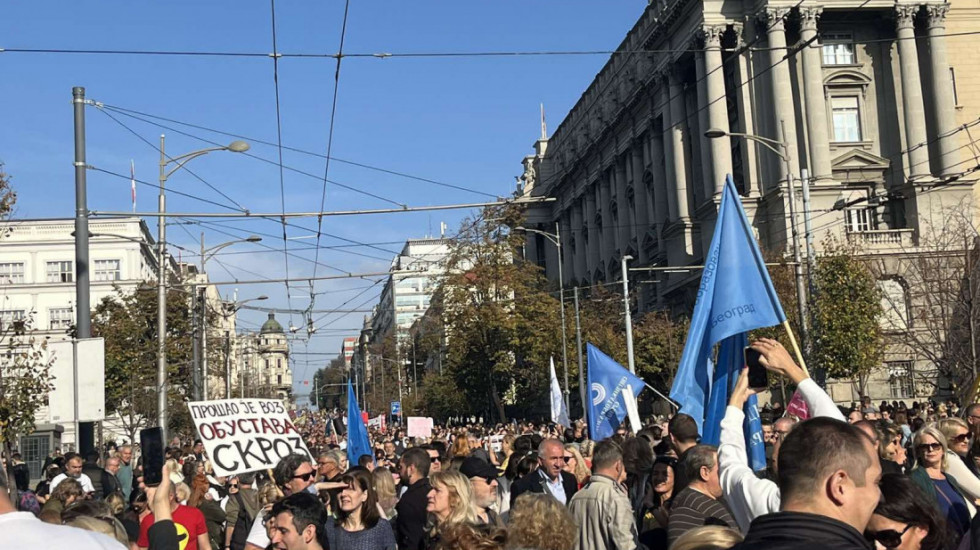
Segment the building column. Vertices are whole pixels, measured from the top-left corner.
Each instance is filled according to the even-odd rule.
[[[613,255],[615,250],[616,230],[615,223],[611,214],[611,206],[612,170],[604,169],[601,173],[599,182],[600,188],[600,195],[599,212],[601,213],[602,227],[602,239],[600,243],[600,247],[599,262],[602,267],[602,272],[608,276],[606,272],[606,261]]]
[[[921,5],[896,5],[897,37],[901,76],[906,148],[908,152],[908,161],[907,172],[909,178],[921,178],[929,175],[929,165],[925,116],[924,105],[914,29],[914,21]]]
[[[666,225],[668,218],[668,180],[665,171],[667,162],[665,153],[663,133],[651,132],[648,152],[649,158],[645,162],[651,171],[652,179],[648,193],[648,219],[650,224],[658,227],[658,241],[660,238],[659,229]],[[665,106],[662,115],[662,120],[667,120],[668,107]]]
[[[558,228],[560,234],[562,273],[563,278],[562,283],[566,285],[574,278],[574,249],[572,245],[572,226],[571,222],[572,206],[570,206],[562,211],[558,220]]]
[[[585,212],[585,226],[588,227],[588,239],[586,257],[586,267],[588,272],[587,281],[592,282],[596,267],[599,250],[599,241],[600,237],[598,229],[595,222],[596,218],[596,204],[597,182],[595,185],[587,186],[584,194]]]
[[[587,254],[585,244],[583,216],[584,198],[579,198],[574,203],[571,209],[571,229],[569,232],[569,238],[574,237],[574,266],[573,279],[577,281],[587,280],[587,271],[588,271],[586,259]]]
[[[950,177],[960,171],[956,134],[943,135],[953,131],[957,125],[955,115],[955,102],[947,54],[945,18],[949,8],[949,4],[927,4],[929,48],[932,73],[933,108],[936,125],[940,156],[938,165],[942,177]]]
[[[650,231],[650,220],[648,214],[649,193],[644,180],[644,154],[646,147],[645,138],[641,137],[628,151],[628,162],[630,162],[630,169],[634,200],[633,217],[635,226],[633,230],[636,237],[638,257],[641,263],[645,263],[647,259],[646,247],[644,245],[647,236]]]
[[[684,94],[678,71],[673,67],[668,72],[668,89],[670,105],[670,117],[669,136],[664,140],[669,144],[668,161],[667,165],[672,168],[668,173],[668,178],[672,179],[674,183],[675,210],[673,219],[686,221],[690,218],[688,205],[687,174],[685,163],[685,157],[684,144],[689,138],[688,132]]]
[[[826,102],[823,78],[821,46],[815,40],[802,50],[802,56],[809,158],[808,164],[813,180],[818,182],[830,179],[832,175],[830,157]],[[801,42],[806,43],[817,36],[817,24],[822,12],[822,7],[801,7],[800,11],[801,23]]]
[[[714,191],[712,160],[710,139],[704,135],[709,125],[709,118],[707,81],[704,46],[704,41],[700,31],[692,41],[692,46],[694,50],[696,89],[696,105],[694,109],[697,115],[697,128],[691,130],[694,134],[698,147],[697,154],[700,160],[701,194],[703,194],[703,200],[709,200]],[[695,210],[699,205],[699,197],[695,192]]]
[[[728,26],[706,26],[701,30],[704,41],[704,62],[707,109],[707,127],[699,129],[702,133],[709,129],[720,129],[726,133],[722,138],[707,139],[710,153],[710,170],[706,176],[709,180],[706,189],[708,198],[723,191],[726,176],[733,173],[730,138],[727,134],[730,130],[721,49],[721,39]]]
[[[778,130],[782,122],[786,133],[781,137],[787,145],[790,158],[790,170],[793,175],[798,175],[800,166],[797,142],[797,131],[789,65],[784,58],[788,54],[785,30],[785,19],[790,10],[786,8],[767,8],[763,13],[766,24],[771,69],[770,74],[774,112],[774,127]],[[781,181],[788,181],[785,163],[780,160],[777,164]]]
[[[626,254],[629,247],[631,236],[635,230],[633,218],[628,198],[628,191],[627,172],[625,164],[629,161],[625,155],[615,158],[614,165],[614,176],[616,183],[616,188],[618,220],[617,224],[618,246],[619,255]]]

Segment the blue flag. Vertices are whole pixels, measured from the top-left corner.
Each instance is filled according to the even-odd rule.
[[[348,403],[347,414],[348,418],[347,435],[347,454],[348,460],[351,465],[357,465],[360,457],[364,455],[373,455],[366,427],[364,424],[359,406],[357,402],[355,394],[350,382],[348,380]]]
[[[596,442],[614,435],[615,431],[627,416],[627,408],[623,392],[627,386],[631,387],[633,397],[638,396],[645,386],[644,381],[631,373],[589,342],[587,346],[588,368],[588,385],[591,390],[591,398],[588,409],[590,438]]]
[[[703,442],[717,445],[720,421],[724,414],[730,389],[744,363],[742,355],[748,331],[783,323],[785,316],[730,176],[726,180],[711,244],[707,254],[689,331],[679,367],[669,396],[681,405],[680,411],[693,417],[698,424]],[[718,365],[713,365],[712,357],[714,346],[720,343]],[[754,423],[761,432],[757,411],[745,416],[756,419]],[[756,448],[750,444],[750,455],[755,456]],[[753,439],[754,431],[748,429],[749,439]]]

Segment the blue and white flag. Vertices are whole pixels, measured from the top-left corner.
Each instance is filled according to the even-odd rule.
[[[627,399],[631,396],[623,391],[626,387],[632,388],[632,398],[638,396],[645,386],[643,380],[630,372],[590,343],[587,346],[588,368],[588,382],[591,397],[588,409],[590,438],[596,442],[612,436],[628,414]]]
[[[555,370],[553,356],[550,360],[550,391],[551,413],[551,421],[567,428],[571,426],[560,386],[558,382]]]
[[[748,331],[783,323],[785,316],[732,181],[729,175],[725,184],[711,245],[707,254],[689,331],[679,367],[669,396],[681,405],[680,411],[693,417],[698,424],[703,443],[717,445],[729,391],[744,364],[743,353]],[[753,396],[747,403],[746,419],[756,419],[747,431],[750,460],[755,468],[759,453],[764,466],[764,448],[754,444],[756,428],[761,432],[757,411],[752,411],[757,401]],[[714,365],[712,359],[714,345],[719,344],[718,364]]]
[[[349,463],[353,465],[358,464],[361,456],[366,455],[374,456],[369,439],[367,429],[364,423],[360,409],[351,383],[348,381],[347,433],[348,442],[346,451]]]

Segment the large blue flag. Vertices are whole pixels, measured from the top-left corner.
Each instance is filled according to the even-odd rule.
[[[627,407],[623,390],[628,386],[632,388],[632,396],[638,396],[645,386],[644,382],[590,343],[587,346],[588,368],[587,372],[591,398],[588,409],[590,438],[594,441],[599,441],[613,435],[627,415]]]
[[[348,401],[347,414],[348,418],[347,435],[347,455],[349,463],[352,465],[358,464],[359,458],[364,455],[373,455],[366,427],[363,421],[361,412],[351,383],[348,380]]]
[[[781,324],[785,316],[730,176],[726,180],[711,244],[707,254],[689,331],[679,367],[669,396],[681,405],[680,411],[693,417],[698,424],[704,443],[717,445],[720,422],[727,404],[729,391],[744,363],[741,353],[747,341],[746,333],[751,330]],[[750,410],[746,415],[761,432],[757,411],[751,411],[756,400],[752,398],[747,405]],[[720,343],[718,366],[713,365],[712,357],[714,346]],[[754,440],[755,430],[751,428],[748,432],[750,443]],[[756,445],[750,444],[750,457],[756,454]]]

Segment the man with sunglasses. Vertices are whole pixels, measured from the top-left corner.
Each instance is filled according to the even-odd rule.
[[[732,548],[736,550],[762,550],[804,548],[832,548],[840,550],[869,550],[869,545],[863,534],[881,497],[880,487],[881,471],[877,450],[863,432],[841,420],[826,418],[813,418],[798,424],[782,442],[777,462],[778,486],[781,499],[780,511],[758,517],[753,520],[744,541]]]
[[[316,472],[312,465],[308,456],[294,453],[281,458],[273,470],[273,478],[277,485],[285,496],[306,492],[316,495],[315,478]],[[260,521],[254,521],[247,539],[246,550],[263,550],[269,546],[270,542],[265,526],[265,521],[269,519],[267,515]]]

